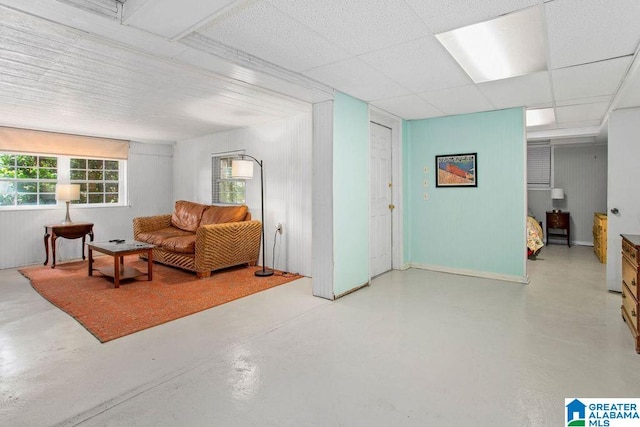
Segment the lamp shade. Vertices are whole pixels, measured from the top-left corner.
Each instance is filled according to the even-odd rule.
[[[243,179],[253,179],[253,168],[254,162],[251,160],[232,160],[232,178]]]
[[[564,190],[561,188],[552,188],[551,191],[551,198],[554,199],[564,199]]]
[[[80,200],[80,184],[56,184],[56,200],[61,201],[65,201]]]

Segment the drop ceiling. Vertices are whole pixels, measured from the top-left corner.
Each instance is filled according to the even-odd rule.
[[[556,123],[529,129],[530,139],[578,139],[606,134],[607,115],[614,109],[640,106],[640,77],[637,54],[640,38],[640,3],[635,0],[479,0],[471,1],[413,0],[180,0],[0,0],[0,125],[157,142],[176,141],[308,112],[312,103],[332,99],[334,89],[363,100],[380,109],[409,120],[524,106],[555,109]],[[532,74],[475,84],[437,40],[434,35],[529,8],[540,9],[547,59],[546,69]]]

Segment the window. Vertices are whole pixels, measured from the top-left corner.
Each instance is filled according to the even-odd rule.
[[[245,204],[245,181],[231,178],[231,172],[232,160],[238,157],[243,152],[237,152],[233,153],[228,153],[212,156],[212,203],[217,204]]]
[[[527,151],[527,178],[528,188],[550,189],[552,185],[552,155],[553,153],[551,147],[548,143],[543,144],[528,144]]]
[[[119,202],[119,182],[120,175],[119,162],[115,160],[72,158],[70,160],[70,175],[71,183],[79,183],[81,196],[77,203],[84,204],[96,204],[107,203],[111,204]]]
[[[55,186],[58,174],[57,169],[58,159],[54,156],[23,155],[0,153],[0,206],[47,205],[55,205]]]
[[[68,182],[80,184],[80,199],[72,204],[103,205],[123,204],[125,200],[124,191],[124,160],[96,159],[49,155],[41,154],[37,155],[0,152],[0,207],[27,207],[56,205],[55,192],[55,187],[58,182]]]

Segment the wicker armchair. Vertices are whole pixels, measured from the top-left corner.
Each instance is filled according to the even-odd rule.
[[[195,232],[181,230],[175,227],[175,215],[170,214],[147,217],[138,217],[133,220],[134,239],[157,245],[153,250],[153,260],[157,262],[196,272],[199,278],[209,277],[212,271],[242,264],[255,264],[259,257],[261,233],[261,221],[252,221],[248,211],[243,221],[210,224],[194,226]],[[163,244],[170,237],[184,238],[192,240],[195,233],[195,243],[193,251],[183,250],[170,250],[171,246]]]

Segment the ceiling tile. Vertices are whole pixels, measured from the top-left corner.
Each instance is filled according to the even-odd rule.
[[[574,99],[557,101],[555,106],[568,106],[581,104],[598,103],[610,103],[613,98],[613,95],[602,95],[604,96],[589,97]]]
[[[438,109],[450,115],[457,114],[463,114],[484,111],[494,110],[494,107],[478,89],[474,84],[447,89],[419,94],[421,98],[427,101]]]
[[[220,42],[261,58],[285,68],[299,72],[344,59],[351,56],[332,43],[277,9],[264,2],[251,2],[229,10],[217,17],[204,27],[199,29],[199,33]]]
[[[327,65],[310,70],[304,73],[306,75],[334,88],[364,101],[371,101],[379,99],[391,98],[410,94],[410,92],[388,77],[384,75],[358,58],[353,58],[347,60]]]
[[[556,120],[559,124],[571,122],[590,121],[600,121],[604,116],[610,104],[606,102],[599,102],[597,103],[583,104],[568,106],[556,107]]]
[[[586,129],[600,126],[602,120],[583,120],[585,121],[566,122],[558,124],[557,129],[574,129],[578,130],[582,129]]]
[[[138,8],[130,12],[127,7],[124,7],[123,16],[123,23],[161,36],[168,39],[173,38],[190,29],[213,14],[235,1],[233,0],[181,0],[178,6],[174,0],[155,0],[148,1]]]
[[[445,114],[423,99],[416,95],[410,95],[406,96],[375,101],[374,100],[371,104],[406,120],[422,119],[443,116]]]
[[[523,106],[530,107],[552,106],[552,98],[548,72],[540,72],[535,74],[495,81],[482,83],[477,86],[495,107],[499,109]]]
[[[632,61],[632,56],[619,58],[554,70],[552,72],[555,99],[559,101],[614,94]]]
[[[406,3],[402,1],[372,0],[265,0],[269,3],[347,51],[354,55],[358,55],[429,35],[428,30],[423,23]]]
[[[363,61],[400,83],[406,88],[417,93],[470,84],[471,80],[433,35],[397,45],[360,56]]]
[[[411,6],[433,33],[439,33],[472,24],[492,19],[508,13],[539,4],[540,0],[449,0],[445,1],[439,0],[405,0],[405,2]]]
[[[566,0],[556,0],[545,3],[545,12],[547,17],[550,57],[550,66],[555,69],[634,54],[640,40],[640,33],[638,25],[640,21],[640,2],[636,0],[582,0],[578,2]]]

